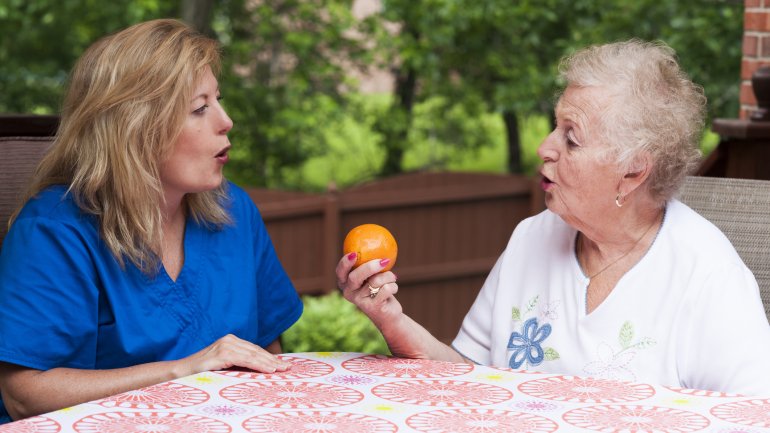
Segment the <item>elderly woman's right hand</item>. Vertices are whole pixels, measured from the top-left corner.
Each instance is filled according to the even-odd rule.
[[[387,265],[389,259],[373,260],[365,263],[353,270],[357,258],[354,252],[341,258],[336,268],[337,284],[343,295],[346,299],[354,304],[369,317],[376,326],[381,329],[381,324],[398,317],[402,312],[402,307],[393,295],[398,292],[397,277],[392,271],[381,272]]]
[[[388,264],[387,259],[369,261],[353,270],[357,257],[352,253],[340,259],[336,268],[338,288],[342,291],[344,297],[366,314],[382,333],[392,354],[399,357],[422,359],[432,359],[456,362],[464,362],[463,357],[453,349],[436,339],[423,327],[403,313],[402,307],[394,296],[398,289],[395,274],[389,271],[381,272]],[[376,294],[372,296],[370,287],[375,288]]]

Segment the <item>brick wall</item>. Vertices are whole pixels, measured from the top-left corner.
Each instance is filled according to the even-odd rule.
[[[761,66],[770,65],[770,0],[745,0],[743,48],[743,56],[741,70],[741,78],[740,101],[741,107],[739,117],[747,120],[752,112],[757,108],[756,101],[751,85],[751,75]]]

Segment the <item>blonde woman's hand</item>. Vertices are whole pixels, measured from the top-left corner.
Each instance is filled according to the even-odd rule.
[[[230,334],[228,334],[196,353],[178,361],[179,364],[176,369],[180,377],[205,371],[221,370],[233,367],[241,367],[264,373],[273,373],[279,371],[287,371],[290,367],[290,363],[286,362],[259,346]]]

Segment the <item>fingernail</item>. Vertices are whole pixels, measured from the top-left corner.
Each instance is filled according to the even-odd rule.
[[[381,267],[385,267],[386,266],[390,263],[390,259],[386,258],[387,259],[381,259],[379,263]]]
[[[348,254],[347,259],[350,261],[352,261],[356,259],[357,254],[355,252],[351,252],[353,253]]]

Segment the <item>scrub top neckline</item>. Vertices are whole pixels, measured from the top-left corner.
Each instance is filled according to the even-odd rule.
[[[183,243],[184,259],[181,270],[177,276],[176,280],[172,279],[166,270],[165,266],[161,265],[162,274],[164,279],[171,284],[175,286],[183,286],[188,281],[194,278],[195,271],[198,267],[198,261],[199,257],[196,253],[199,249],[201,227],[191,217],[186,217]]]

